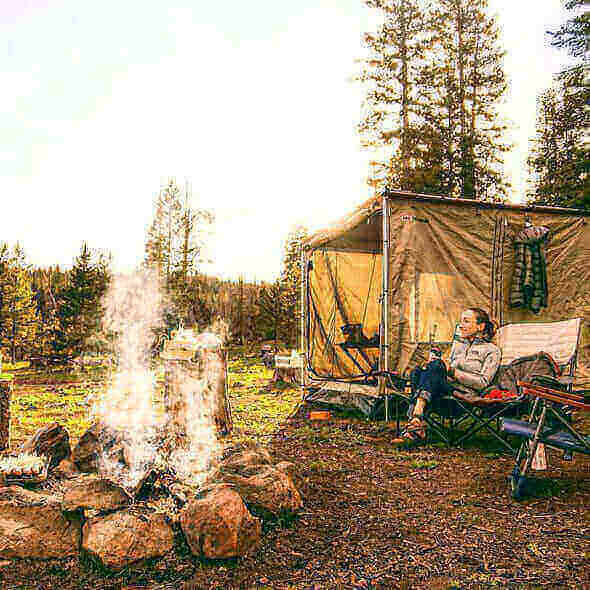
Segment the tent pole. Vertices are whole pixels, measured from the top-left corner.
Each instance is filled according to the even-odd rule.
[[[388,372],[389,368],[388,350],[389,348],[388,317],[389,279],[389,216],[388,201],[384,190],[382,197],[383,237],[382,276],[383,280],[382,291],[382,313],[380,335],[381,333],[381,347],[380,354],[381,374],[379,377],[379,390],[381,395],[385,393],[385,421],[389,422],[388,399],[386,384],[386,377],[382,374]]]
[[[307,272],[305,258],[305,250],[302,246],[301,250],[300,261],[301,269],[300,292],[300,323],[301,353],[302,364],[301,373],[301,389],[302,399],[304,398],[305,390],[306,355],[305,321],[307,311],[305,306],[306,300],[306,290]]]

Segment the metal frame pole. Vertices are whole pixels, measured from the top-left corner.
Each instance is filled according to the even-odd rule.
[[[388,307],[389,297],[389,212],[387,196],[384,190],[382,197],[383,236],[382,275],[383,280],[382,293],[381,343],[380,357],[381,365],[381,373],[387,373],[389,369],[389,353]],[[380,375],[379,390],[381,394],[385,394],[385,421],[389,422],[388,400],[386,378],[384,375]]]
[[[304,395],[306,368],[307,364],[306,353],[307,348],[306,343],[305,323],[306,317],[306,287],[307,275],[305,249],[301,246],[301,253],[300,262],[301,266],[300,297],[300,327],[301,349],[300,347],[302,364],[301,375],[301,388],[302,400]]]

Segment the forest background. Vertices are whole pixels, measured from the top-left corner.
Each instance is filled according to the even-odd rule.
[[[363,36],[368,55],[355,76],[366,93],[358,129],[362,146],[375,152],[369,183],[377,192],[388,186],[423,193],[484,200],[507,201],[511,190],[503,170],[504,155],[512,148],[505,140],[507,125],[497,111],[508,86],[501,62],[505,54],[495,18],[489,15],[487,0],[366,0],[366,5],[383,14],[382,27]],[[276,347],[297,347],[299,308],[300,247],[308,229],[298,225],[285,237],[280,275],[275,282],[224,280],[202,273],[207,240],[216,225],[212,211],[193,208],[190,188],[169,177],[156,195],[153,205],[153,220],[146,230],[144,267],[159,275],[166,298],[166,317],[160,333],[154,335],[154,348],[179,325],[204,329],[220,318],[228,324],[230,339],[236,343],[273,340]],[[110,354],[112,337],[102,328],[103,298],[113,277],[112,256],[83,244],[71,268],[35,267],[27,262],[25,240],[13,246],[0,242],[0,351],[13,362],[25,359],[41,363],[61,362],[86,354]],[[537,129],[530,142],[528,203],[590,209],[590,91],[588,63],[589,16],[587,0],[568,0],[564,3],[571,16],[560,29],[547,32],[549,43],[569,53],[572,65],[557,74],[552,87],[538,96]]]

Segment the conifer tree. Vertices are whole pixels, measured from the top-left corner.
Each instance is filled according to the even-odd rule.
[[[369,181],[378,186],[383,184],[409,190],[417,188],[411,169],[417,134],[415,113],[417,88],[416,83],[417,69],[425,50],[423,32],[424,22],[424,3],[417,0],[366,0],[367,6],[382,11],[384,20],[378,31],[365,34],[363,39],[370,53],[357,79],[366,85],[367,91],[363,107],[363,115],[358,127],[364,147],[375,149],[389,148],[391,156],[383,161],[375,161],[375,177]]]
[[[509,148],[502,139],[506,126],[500,120],[496,107],[507,88],[501,62],[504,54],[500,46],[496,21],[487,15],[488,0],[437,0],[436,4],[425,0],[366,0],[367,5],[382,11],[385,19],[382,28],[376,33],[364,36],[371,53],[359,78],[368,86],[365,103],[366,113],[359,126],[365,147],[390,147],[390,156],[376,166],[380,178],[372,180],[372,184],[466,198],[491,199],[503,198],[508,187],[503,174],[503,153]]]
[[[289,233],[285,241],[281,272],[279,280],[281,287],[282,308],[284,317],[279,330],[280,337],[287,345],[294,346],[298,340],[301,312],[301,248],[308,234],[307,229],[300,225],[293,228]]]
[[[566,68],[556,76],[553,86],[539,96],[537,107],[537,120],[536,135],[531,139],[529,156],[530,182],[529,201],[542,204],[590,209],[590,144],[588,132],[590,128],[590,66],[588,62],[588,40],[590,36],[590,12],[584,0],[568,0],[565,4],[566,8],[572,11],[572,16],[558,31],[550,33],[553,45],[566,50],[575,60],[574,65]]]
[[[58,325],[53,343],[55,353],[66,358],[70,358],[84,352],[87,348],[88,340],[96,335],[100,331],[103,314],[102,298],[106,291],[110,280],[110,260],[105,257],[97,257],[83,242],[79,256],[75,259],[73,267],[69,273],[67,282],[59,294]]]
[[[34,300],[30,272],[30,267],[27,263],[24,251],[21,246],[17,243],[7,258],[3,260],[4,270],[2,284],[2,307],[0,311],[3,341],[8,348],[11,359],[13,363],[26,352],[30,350],[35,339],[38,327],[38,319],[36,305]]]

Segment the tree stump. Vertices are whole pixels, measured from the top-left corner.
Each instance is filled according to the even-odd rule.
[[[10,439],[10,408],[11,386],[11,378],[4,378],[0,377],[0,450],[4,450],[9,447]]]

